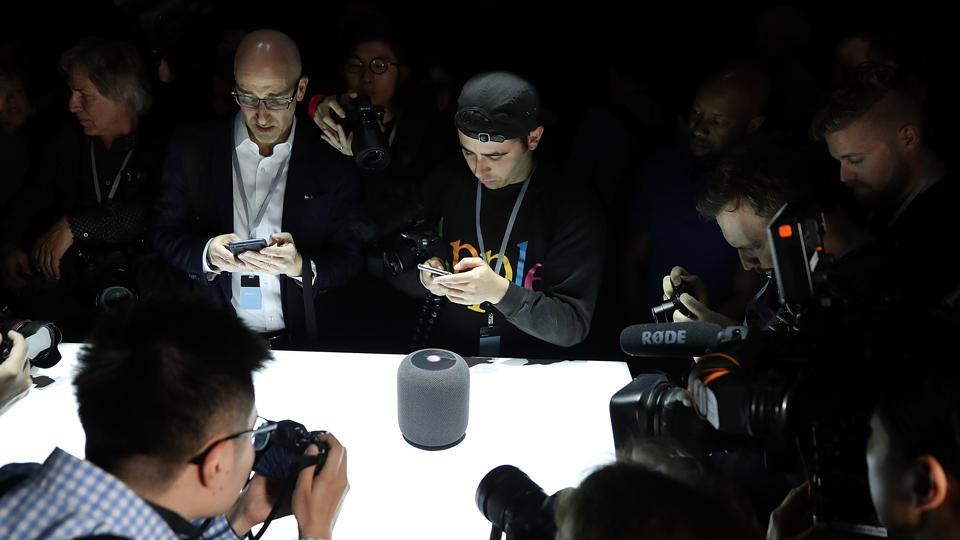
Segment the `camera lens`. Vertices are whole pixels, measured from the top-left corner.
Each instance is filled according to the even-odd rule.
[[[510,465],[503,465],[492,470],[481,480],[476,492],[476,502],[479,509],[486,519],[503,531],[516,534],[519,530],[537,534],[524,534],[517,537],[532,538],[553,538],[554,531],[552,505],[553,498],[547,496],[543,490],[518,468]]]
[[[651,308],[651,313],[654,321],[656,322],[665,323],[672,322],[672,315],[676,308],[676,306],[672,298],[660,304]]]

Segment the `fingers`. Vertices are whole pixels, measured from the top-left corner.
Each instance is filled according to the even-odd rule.
[[[461,260],[454,266],[454,270],[458,272],[486,265],[487,263],[482,259],[478,257],[469,257]]]
[[[29,363],[27,359],[27,346],[25,340],[21,334],[14,331],[10,331],[2,338],[12,341],[12,346],[8,358],[0,365],[5,373],[14,374],[24,372],[29,372]]]

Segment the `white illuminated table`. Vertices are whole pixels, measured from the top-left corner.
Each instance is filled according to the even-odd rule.
[[[440,539],[461,538],[487,539],[491,527],[476,507],[474,497],[478,483],[489,470],[503,464],[516,465],[549,494],[577,483],[597,466],[613,461],[614,449],[609,414],[609,398],[630,381],[628,367],[622,362],[564,361],[546,365],[528,364],[523,360],[498,359],[471,367],[470,416],[465,440],[451,449],[430,452],[412,447],[402,439],[397,422],[397,369],[403,356],[361,354],[276,351],[274,361],[255,377],[259,414],[272,420],[293,419],[309,428],[331,430],[347,448],[350,489],[334,532],[337,539],[408,538]],[[78,344],[60,345],[64,359],[52,369],[39,371],[56,381],[45,388],[37,388],[0,417],[0,465],[12,462],[42,462],[56,445],[76,456],[83,456],[84,436],[77,414],[71,379]],[[290,517],[272,522],[264,539],[297,538],[296,521]]]

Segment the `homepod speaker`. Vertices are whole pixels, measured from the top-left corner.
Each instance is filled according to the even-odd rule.
[[[441,349],[424,349],[410,353],[402,360],[398,369],[398,417],[400,430],[405,440],[415,447],[428,450],[440,450],[454,446],[464,439],[468,422],[469,404],[469,369],[464,359],[456,353]]]

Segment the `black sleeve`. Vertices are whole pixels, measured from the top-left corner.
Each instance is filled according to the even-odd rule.
[[[326,228],[328,232],[322,245],[304,254],[316,265],[317,276],[314,289],[314,294],[335,288],[346,283],[359,272],[363,264],[361,243],[351,226],[358,210],[359,192],[359,182],[354,167],[342,167],[339,172],[339,180],[332,191],[333,205]]]
[[[209,151],[209,139],[197,129],[180,133],[171,144],[162,170],[159,193],[155,210],[155,221],[151,233],[151,239],[155,249],[175,267],[195,277],[203,275],[203,250],[211,236],[204,230],[203,215],[204,198],[201,183],[207,179],[200,177],[208,171],[204,166],[209,158],[201,153]]]
[[[568,190],[565,195],[557,195],[556,221],[557,230],[544,261],[544,267],[551,269],[547,282],[538,290],[530,290],[511,282],[504,297],[495,307],[512,324],[527,334],[558,346],[569,347],[583,341],[588,336],[602,277],[605,248],[605,237],[599,207],[595,197],[583,190]]]

